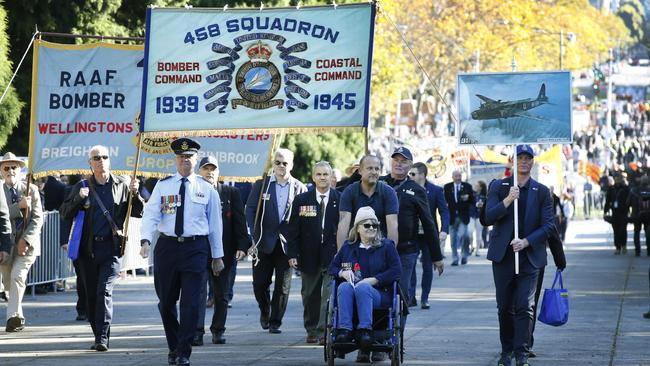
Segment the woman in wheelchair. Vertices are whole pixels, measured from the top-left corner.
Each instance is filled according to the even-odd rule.
[[[367,349],[372,346],[372,335],[373,309],[387,308],[391,305],[392,297],[392,284],[401,277],[401,266],[399,256],[392,240],[383,238],[379,228],[379,222],[372,207],[362,207],[357,212],[353,226],[349,233],[349,237],[330,264],[329,274],[338,278],[343,282],[337,287],[338,319],[338,324],[335,343],[348,343],[352,341],[353,321],[354,311],[356,307],[358,321],[357,330],[357,339],[362,350]]]

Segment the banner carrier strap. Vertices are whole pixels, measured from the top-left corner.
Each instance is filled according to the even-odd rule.
[[[0,98],[0,105],[1,105],[7,93],[25,58],[31,48],[35,38],[39,33],[37,29],[31,38],[31,39],[18,65],[5,89],[2,94]]]

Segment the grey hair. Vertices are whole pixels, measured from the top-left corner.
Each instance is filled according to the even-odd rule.
[[[293,163],[294,157],[294,153],[290,150],[285,148],[281,148],[275,151],[274,157],[276,157],[279,155],[283,157],[288,161],[292,163]]]
[[[361,239],[358,233],[358,227],[368,220],[364,220],[364,222],[360,222],[356,225],[351,228],[349,232],[348,238],[349,244],[352,244]],[[378,247],[382,245],[383,235],[379,226],[377,229],[377,234],[370,244],[372,248],[373,247]],[[374,219],[370,219],[374,224],[380,225],[379,221]]]
[[[312,169],[312,175],[316,170],[316,169],[320,167],[324,167],[328,169],[330,173],[330,176],[333,172],[333,170],[329,162],[325,161],[320,161],[316,163],[315,163]]]
[[[93,155],[92,154],[92,153],[103,149],[107,151],[107,153],[110,152],[108,148],[109,147],[107,147],[103,145],[95,145],[91,147],[88,153],[88,158],[91,159]]]

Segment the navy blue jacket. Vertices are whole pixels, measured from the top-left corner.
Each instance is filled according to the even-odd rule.
[[[320,199],[316,190],[312,190],[299,195],[294,199],[288,226],[287,247],[288,258],[297,258],[299,269],[303,272],[311,274],[318,273],[322,267],[328,267],[337,250],[336,236],[339,218],[339,205],[340,193],[334,189],[330,189],[325,213],[324,228],[322,224],[322,215],[319,209]]]
[[[351,244],[346,240],[341,248],[332,261],[329,267],[329,274],[336,277],[342,268],[342,263],[351,263],[353,267],[355,263],[360,263],[362,278],[375,277],[378,281],[376,288],[381,291],[386,292],[392,291],[392,283],[399,280],[401,276],[401,263],[393,241],[388,239],[384,239],[381,246],[362,250],[359,246],[359,241]],[[359,252],[367,250],[369,255],[364,260],[360,258]]]
[[[444,192],[443,188],[432,183],[427,180],[425,184],[425,189],[427,193],[428,201],[431,214],[434,219],[434,223],[438,232],[442,232],[449,233],[449,224],[450,220],[449,215],[449,209],[444,196]],[[436,209],[441,218],[441,223],[442,229],[438,228],[437,220],[435,220],[436,216]]]
[[[518,233],[520,237],[528,240],[530,245],[521,252],[528,256],[530,263],[536,268],[544,267],[547,263],[546,242],[555,229],[551,194],[547,187],[530,178],[529,185],[529,190],[526,203],[523,232]],[[490,235],[487,259],[497,263],[502,261],[513,237],[514,229],[514,202],[506,209],[503,203],[503,199],[508,193],[513,182],[511,177],[500,180],[495,180],[490,186],[486,205],[485,220],[488,225],[493,225],[493,229]]]
[[[267,254],[272,253],[278,240],[280,240],[280,233],[285,239],[287,236],[287,223],[290,218],[292,203],[295,196],[306,191],[305,185],[291,176],[288,181],[290,188],[293,192],[293,197],[290,193],[282,218],[278,216],[275,182],[266,177],[263,185],[261,179],[256,181],[252,188],[246,204],[246,218],[249,230],[253,237],[254,243],[256,243],[262,235],[259,245],[260,250]],[[256,223],[255,220],[259,198],[263,193],[258,219]]]

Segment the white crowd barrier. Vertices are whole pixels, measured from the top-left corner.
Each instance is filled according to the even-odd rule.
[[[75,277],[74,267],[71,260],[67,257],[67,253],[60,248],[60,232],[61,234],[60,216],[58,211],[49,211],[44,213],[44,223],[42,228],[41,243],[41,255],[37,258],[28,275],[27,282],[27,286],[50,283]],[[135,218],[131,218],[129,223],[128,234],[128,241],[122,261],[121,271],[126,271],[138,269],[148,269],[152,256],[148,259],[142,259],[139,254],[140,250],[140,225],[141,219]]]

